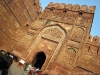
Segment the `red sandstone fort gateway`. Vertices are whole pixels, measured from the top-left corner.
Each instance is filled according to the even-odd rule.
[[[99,45],[100,38],[97,36],[91,37],[90,32],[94,15],[95,7],[96,6],[92,6],[88,7],[85,5],[79,6],[81,5],[75,4],[77,5],[67,4],[67,5],[63,3],[64,4],[55,3],[55,4],[51,2],[45,9],[42,13],[41,10],[42,10],[38,0],[0,0],[0,49],[3,49],[14,54],[18,59],[18,62],[20,59],[25,60],[25,64],[23,66],[28,62],[32,62],[33,66],[39,67],[43,72],[43,73],[47,72],[51,74],[52,75],[90,75],[99,75],[100,73],[100,43]]]

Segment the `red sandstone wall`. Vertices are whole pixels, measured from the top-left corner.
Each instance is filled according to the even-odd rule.
[[[99,71],[100,67],[100,59],[99,61],[100,55],[100,43],[99,45],[100,38],[98,36],[94,36],[93,38],[89,35],[87,38],[87,39],[83,47],[82,52],[77,65],[88,70],[98,74],[100,74],[100,69]]]
[[[56,24],[60,25],[66,32],[67,36],[65,40],[65,41],[60,49],[59,53],[54,57],[54,62],[50,62],[53,64],[49,65],[48,69],[51,70],[52,75],[54,73],[55,75],[59,74],[63,74],[64,75],[69,74],[70,69],[75,70],[73,67],[77,67],[77,60],[80,56],[81,51],[88,35],[90,31],[91,26],[94,14],[95,7],[93,6],[89,7],[89,8],[85,5],[81,6],[77,5],[77,4],[73,6],[70,4],[67,5],[63,4],[55,3],[57,4],[50,3],[39,17],[39,19],[43,19],[43,20],[47,19],[48,20],[46,24],[45,25],[45,26],[49,26],[51,24],[52,26]],[[84,69],[77,70],[80,68],[76,69],[76,73],[78,71],[80,72]],[[66,29],[69,28],[69,30]],[[72,27],[69,27],[70,26]]]
[[[26,24],[29,24],[27,25],[31,26],[31,24],[37,17],[41,12],[41,9],[40,4],[38,0],[13,0],[15,1],[11,0],[0,0],[0,32],[2,32],[2,34],[0,34],[0,39],[3,39],[1,40],[0,41],[0,49],[5,49],[9,50],[10,45],[9,42],[12,43],[14,43],[11,41],[17,42],[23,34],[23,29],[21,33],[20,31],[20,35],[18,30],[17,30],[18,28],[22,26],[26,26],[27,28]],[[20,30],[22,28],[19,29]],[[12,51],[11,49],[10,51]],[[13,45],[14,47],[14,44]]]
[[[58,3],[56,4],[50,3],[43,12],[44,13],[41,13],[37,20],[34,22],[31,29],[36,31],[36,33],[39,29],[41,31],[45,28],[51,26],[58,26],[62,28],[66,33],[66,38],[63,43],[60,49],[53,59],[52,63],[51,61],[47,60],[46,61],[44,64],[43,68],[43,70],[45,66],[46,68],[46,71],[48,71],[52,74],[56,74],[54,75],[61,74],[65,75],[67,74],[72,75],[76,74],[77,75],[81,73],[86,72],[87,74],[88,75],[90,73],[92,74],[99,71],[97,70],[93,71],[92,69],[86,67],[80,66],[83,64],[79,63],[81,62],[76,60],[81,59],[81,57],[85,58],[81,55],[85,55],[83,54],[85,53],[81,54],[81,51],[83,51],[85,47],[84,46],[86,45],[84,45],[88,35],[89,34],[92,23],[93,18],[94,14],[95,7],[93,6],[89,7],[89,8],[85,5],[81,6],[77,5],[72,6],[71,4],[66,5],[64,4],[58,4]],[[49,63],[46,67],[46,63],[49,61]],[[36,47],[33,47],[33,50],[35,50],[34,48]],[[30,58],[31,58],[30,54],[29,57]],[[56,31],[57,30],[53,31],[56,32]],[[28,60],[33,60],[31,59],[30,59]],[[38,48],[37,50],[39,51]],[[47,53],[46,54],[49,56]]]
[[[43,12],[43,13],[40,14],[41,8],[40,8],[38,0],[17,0],[13,1],[7,0],[1,0],[0,3],[0,28],[0,49],[5,49],[9,51],[13,51],[13,49],[19,53],[20,53],[19,57],[21,57],[27,61],[25,62],[32,61],[33,59],[34,56],[35,58],[35,53],[36,53],[43,50],[47,57],[42,69],[46,71],[48,71],[52,74],[57,75],[61,74],[62,75],[80,75],[78,74],[85,75],[91,74],[93,75],[95,73],[99,74],[100,63],[99,59],[100,55],[99,49],[100,45],[97,43],[99,43],[99,39],[96,35],[96,38],[95,36],[92,42],[90,42],[90,36],[88,37],[92,23],[95,9],[94,5],[88,8],[86,5],[81,6],[77,5],[77,4],[73,6],[71,4],[65,5],[67,4],[63,4],[55,3],[57,4],[50,3]],[[53,39],[54,40],[53,41],[49,41],[52,40],[52,38],[45,36],[41,33],[41,31],[47,28],[47,29],[50,27],[56,27],[55,29],[48,31],[50,32],[45,32],[45,34],[49,34],[52,36],[56,36],[57,39]],[[57,38],[64,34],[64,36],[63,43],[59,42],[59,39]],[[42,34],[39,36],[41,39],[41,41],[39,40],[35,40],[38,38],[38,34]],[[61,47],[58,49],[55,48],[59,46],[58,44],[61,43]],[[56,33],[53,33],[56,32],[63,33],[59,36],[58,35],[60,34]],[[30,26],[26,26],[27,23]],[[46,43],[42,42],[44,41],[48,42]],[[54,50],[49,50],[48,48],[52,49]],[[47,38],[48,39],[43,39],[41,38]],[[46,46],[51,46],[51,48]],[[38,16],[38,19],[35,18]],[[54,45],[51,44],[53,43]],[[40,46],[42,45],[43,47]],[[34,43],[35,41],[35,45]],[[57,49],[57,53],[56,51]],[[51,55],[50,53],[51,51]],[[52,55],[52,59],[51,57]]]

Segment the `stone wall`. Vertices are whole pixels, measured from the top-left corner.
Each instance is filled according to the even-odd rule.
[[[94,15],[95,7],[96,6],[90,6],[89,9],[86,5],[80,6],[77,4],[72,6],[71,4],[65,5],[67,4],[51,3],[50,3],[43,12],[42,14],[37,18],[45,20],[46,18],[47,22],[45,25],[46,26],[52,25],[52,26],[56,24],[60,25],[66,32],[66,38],[63,43],[59,51],[54,58],[54,61],[50,62],[50,63],[47,69],[52,71],[51,72],[53,75],[53,73],[57,75],[58,74],[64,74],[62,75],[70,74],[70,70],[71,71],[75,70],[74,67],[76,68],[76,72],[86,71],[87,72],[87,71],[82,69],[83,68],[88,70],[87,68],[81,67],[79,63],[78,64],[79,57],[81,60],[81,51],[85,50],[84,49],[84,44],[90,31]],[[94,72],[93,73],[95,72],[91,70],[89,71],[88,72],[92,73],[90,72]]]
[[[35,59],[36,54],[40,52],[44,52],[46,59],[42,67],[43,72],[48,72],[52,75],[80,75],[78,74],[84,75],[95,74],[99,75],[100,61],[99,62],[100,54],[100,46],[99,41],[100,41],[98,36],[93,37],[93,39],[91,40],[92,37],[89,35],[91,28],[93,20],[95,10],[95,6],[90,6],[88,9],[88,6],[84,5],[81,6],[77,4],[76,5],[68,4],[67,5],[63,3],[62,4],[56,3],[55,4],[51,2],[45,9],[41,14],[41,9],[40,4],[38,0],[14,0],[16,1],[8,0],[1,0],[0,3],[0,40],[0,49],[4,49],[15,54],[18,58],[23,59],[27,62],[32,62],[34,57]]]
[[[81,55],[78,62],[78,66],[79,66],[93,72],[94,73],[100,74],[99,70],[100,66],[100,59],[99,61],[100,55],[100,50],[99,52],[100,48],[100,42],[99,44],[100,38],[97,36],[91,37],[91,36],[90,34],[87,38],[87,39],[83,47]]]
[[[0,37],[0,39],[3,39],[1,40],[0,41],[0,49],[4,49],[10,51],[12,51],[15,44],[20,38],[20,37],[24,34],[22,29],[22,32],[19,33],[19,32],[21,29],[21,27],[26,27],[27,29],[27,26],[31,26],[32,22],[34,22],[34,21],[41,12],[41,9],[40,4],[38,0],[13,0],[15,1],[11,0],[0,0],[0,34],[1,32]],[[12,46],[11,48],[9,47]]]

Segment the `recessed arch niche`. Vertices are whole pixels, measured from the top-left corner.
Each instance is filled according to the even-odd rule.
[[[48,65],[49,63],[54,61],[54,60],[62,45],[62,44],[66,37],[66,32],[63,28],[58,25],[50,25],[52,26],[48,26],[43,29],[39,34],[37,37],[37,38],[31,46],[30,48],[30,52],[33,51],[34,52],[35,50],[35,52],[34,55],[36,54],[35,53],[39,52],[40,51],[42,51],[47,54],[45,55],[47,56],[43,65],[42,69],[46,69],[44,68],[48,67]],[[36,57],[34,56],[32,57],[35,57],[33,59]]]

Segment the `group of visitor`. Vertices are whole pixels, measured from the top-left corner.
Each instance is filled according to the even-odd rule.
[[[1,74],[0,75],[8,75],[8,70],[11,65],[13,61],[13,55],[8,52],[7,52],[4,50],[0,50],[0,72]]]
[[[29,63],[27,66],[26,64],[25,73],[24,75],[26,74],[27,75],[42,75],[42,71],[40,70],[38,69],[40,68],[36,68],[34,67]]]
[[[0,75],[8,75],[8,71],[13,62],[14,57],[15,59],[14,55],[11,54],[11,53],[4,50],[0,50]],[[24,75],[49,75],[47,74],[42,74],[42,72],[39,68],[33,67],[31,63],[27,63],[29,64],[26,64],[26,66],[24,70],[25,70]],[[20,60],[20,61],[22,65],[22,60]],[[24,63],[25,63],[25,62],[24,61]]]

